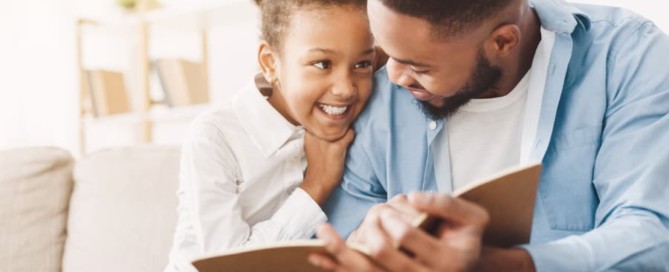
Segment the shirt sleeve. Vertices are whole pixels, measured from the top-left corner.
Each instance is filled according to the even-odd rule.
[[[264,221],[257,224],[252,228],[251,234],[246,244],[263,243],[269,241],[303,239],[312,237],[315,233],[315,229],[327,221],[327,217],[318,204],[301,188],[297,188],[292,192],[290,196],[277,211],[270,220]]]
[[[371,146],[368,142],[373,140],[366,134],[362,125],[358,125],[356,131],[356,139],[351,146],[347,154],[346,165],[342,182],[331,195],[324,207],[326,213],[330,222],[337,231],[342,237],[348,237],[354,229],[358,227],[364,218],[368,210],[376,204],[387,202],[387,193],[380,184],[378,178],[374,172],[374,168],[370,160],[366,151],[365,146]]]
[[[594,169],[593,185],[599,198],[595,219],[595,229],[580,236],[573,236],[543,244],[532,244],[523,246],[531,255],[538,271],[669,271],[669,71],[666,67],[666,53],[669,48],[669,39],[649,22],[638,27],[610,60],[609,81],[609,105],[600,147]]]
[[[237,194],[240,172],[238,164],[230,146],[218,128],[205,122],[194,122],[190,135],[183,145],[181,162],[178,215],[179,219],[175,241],[178,245],[178,250],[185,260],[191,260],[241,246],[268,243],[282,240],[303,239],[310,238],[314,233],[317,226],[326,222],[326,216],[318,204],[301,189],[294,190],[283,204],[268,220],[257,223],[252,226],[243,219],[239,195]]]

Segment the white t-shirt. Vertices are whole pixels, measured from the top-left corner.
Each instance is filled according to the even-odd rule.
[[[533,60],[532,67],[511,92],[505,96],[488,99],[474,99],[445,121],[447,131],[437,139],[435,144],[438,148],[435,155],[435,169],[439,191],[445,191],[449,187],[455,190],[475,181],[486,178],[503,170],[523,164],[529,163],[529,148],[535,140],[548,66],[556,34],[542,28],[541,33],[542,39],[538,46]],[[450,161],[450,173],[444,173],[444,169],[449,168],[439,166]],[[447,184],[445,180],[450,175],[452,184]]]
[[[304,128],[291,124],[272,107],[255,86],[251,85],[243,90],[225,104],[201,115],[192,124],[187,138],[183,144],[178,195],[179,200],[177,225],[170,257],[170,262],[165,271],[196,271],[190,262],[194,259],[242,246],[261,244],[281,240],[306,239],[313,235],[317,226],[326,222],[326,216],[317,203],[305,192],[299,188],[307,164],[304,149]]]
[[[517,165],[520,160],[520,148],[522,124],[528,89],[528,75],[526,74],[513,90],[503,97],[484,99],[473,99],[449,118],[446,123],[451,162],[451,170],[453,189],[460,188],[469,183],[483,178],[492,173]]]

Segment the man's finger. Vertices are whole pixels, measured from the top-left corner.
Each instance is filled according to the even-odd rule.
[[[444,263],[445,260],[452,259],[457,252],[442,246],[439,240],[431,235],[404,222],[397,218],[396,215],[389,213],[382,213],[380,221],[384,229],[392,239],[399,242],[399,246],[403,249],[413,253],[416,258],[426,263],[428,267],[435,266]],[[437,252],[441,254],[434,254]]]
[[[481,207],[475,204],[465,200],[456,198],[443,194],[438,195],[427,193],[413,193],[408,196],[410,202],[418,209],[427,213],[441,218],[451,223],[473,227],[482,232],[489,219],[488,213]]]
[[[401,194],[395,196],[389,201],[386,204],[393,208],[402,214],[403,219],[407,220],[407,222],[412,222],[416,217],[420,215],[420,212],[414,207],[410,204],[406,195]]]
[[[365,245],[369,251],[368,254],[379,264],[383,266],[390,271],[424,271],[427,269],[420,265],[402,252],[398,250],[398,246],[392,238],[388,234],[379,223],[378,225],[370,226],[370,231],[367,233],[369,237],[367,237]]]
[[[335,271],[338,267],[338,263],[329,256],[320,254],[318,253],[313,253],[308,256],[308,261],[314,266],[322,270],[329,271]]]
[[[313,255],[309,257],[309,261],[313,264],[324,269],[332,271],[366,271],[373,272],[380,271],[372,264],[373,263],[361,254],[349,248],[343,240],[329,224],[325,224],[317,229],[317,236],[326,242],[326,250],[332,255],[331,259],[323,258],[323,256]]]

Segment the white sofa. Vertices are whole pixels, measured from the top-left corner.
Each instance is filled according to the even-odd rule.
[[[68,272],[91,271],[162,271],[167,261],[176,219],[179,148],[172,146],[136,146],[138,147],[117,148],[96,152],[75,162],[68,152],[52,148],[27,148],[0,151],[0,271],[22,271],[39,272],[64,271]]]

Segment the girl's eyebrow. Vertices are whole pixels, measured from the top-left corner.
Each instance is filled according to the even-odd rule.
[[[337,55],[339,54],[335,51],[330,49],[318,48],[313,48],[309,50],[308,51],[308,52],[313,53],[321,53],[328,54]],[[374,48],[370,48],[365,50],[361,53],[361,55],[365,55],[372,54],[373,53],[375,49]]]
[[[309,52],[329,54],[337,55],[337,52],[333,51],[335,50],[320,48],[313,48],[307,51]]]

